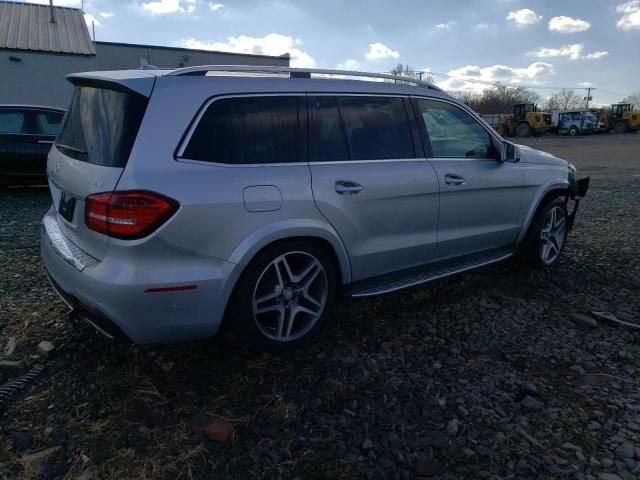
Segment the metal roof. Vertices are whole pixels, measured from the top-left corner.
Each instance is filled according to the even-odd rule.
[[[67,54],[90,55],[95,55],[96,51],[90,37],[83,13],[80,9],[53,6],[56,23],[51,22],[49,5],[43,5],[5,1],[0,1],[0,49],[5,49]]]

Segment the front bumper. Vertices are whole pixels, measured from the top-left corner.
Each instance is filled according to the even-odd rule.
[[[219,328],[238,266],[228,262],[177,249],[156,237],[135,248],[135,256],[130,250],[125,254],[110,246],[106,258],[86,266],[79,251],[64,249],[66,238],[51,238],[43,225],[41,243],[41,255],[52,286],[75,313],[110,337],[121,338],[140,344],[200,339],[213,336]],[[193,289],[176,291],[161,290],[175,285],[196,285]],[[52,209],[44,218],[56,221],[56,212]]]

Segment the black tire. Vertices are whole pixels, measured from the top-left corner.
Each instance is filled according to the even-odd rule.
[[[616,122],[614,126],[614,133],[620,134],[625,133],[628,131],[628,126],[626,122],[622,121],[618,122]]]
[[[578,128],[574,126],[573,126],[569,129],[568,134],[570,136],[576,136],[580,133]]]
[[[293,349],[309,341],[328,323],[335,298],[336,290],[336,270],[330,254],[321,246],[313,242],[299,241],[287,241],[268,248],[256,256],[244,271],[236,287],[227,319],[232,324],[228,326],[252,347],[259,350],[276,352]],[[311,328],[298,338],[291,340],[276,340],[267,336],[259,326],[253,311],[254,295],[258,286],[258,282],[273,261],[283,255],[296,254],[291,252],[301,252],[311,256],[318,260],[324,270],[326,277],[326,300],[319,316]]]
[[[546,267],[551,266],[558,261],[566,244],[568,229],[568,212],[566,206],[565,201],[559,197],[555,197],[539,207],[535,215],[519,250],[519,255],[522,261],[530,266],[539,267]],[[557,212],[561,212],[564,218],[565,224],[564,235],[557,255],[553,261],[547,262],[542,258],[541,249],[542,239],[541,237],[543,228],[549,212],[554,208],[558,208]]]
[[[530,125],[527,123],[522,123],[517,126],[516,132],[518,137],[530,137],[532,132]]]

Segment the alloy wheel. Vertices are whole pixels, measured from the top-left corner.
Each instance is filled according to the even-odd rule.
[[[564,211],[561,207],[557,206],[548,211],[543,224],[540,237],[540,256],[543,263],[550,266],[558,257],[564,243],[565,239],[567,219]]]
[[[253,318],[260,331],[267,337],[275,341],[288,342],[298,339],[311,330],[321,317],[325,309],[328,295],[328,282],[326,272],[321,262],[310,253],[302,251],[292,251],[281,255],[271,261],[261,273],[254,289],[252,303]]]

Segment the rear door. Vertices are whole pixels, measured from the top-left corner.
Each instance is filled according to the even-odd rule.
[[[519,164],[500,161],[498,153],[500,149],[496,139],[470,114],[452,103],[434,99],[415,99],[415,105],[422,132],[430,146],[429,161],[436,170],[440,187],[440,206],[438,229],[438,244],[434,255],[438,260],[513,245],[521,229],[521,208],[523,189],[523,179]]]
[[[106,252],[108,237],[87,228],[84,221],[85,198],[90,194],[113,191],[127,162],[147,105],[147,97],[116,85],[81,84],[76,85],[70,106],[65,116],[62,127],[48,157],[47,170],[54,207],[57,211],[58,224],[71,241],[95,258],[102,259]]]
[[[319,209],[340,235],[349,254],[353,281],[429,262],[435,247],[438,206],[438,185],[435,171],[423,156],[414,118],[408,115],[409,101],[401,97],[353,95],[348,96],[319,95],[308,97],[310,125],[309,146],[309,158],[314,198]]]
[[[0,174],[20,176],[45,176],[47,154],[56,135],[50,136],[45,135],[39,122],[42,111],[26,107],[12,107],[8,108],[0,108]],[[62,117],[61,113],[57,113],[58,125]]]

